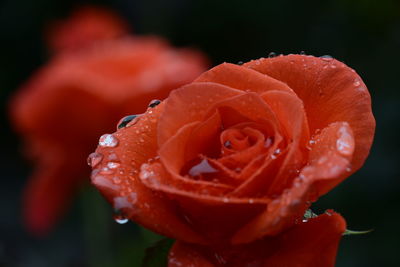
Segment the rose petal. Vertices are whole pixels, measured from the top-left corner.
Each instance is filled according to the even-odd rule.
[[[309,159],[310,164],[303,169],[301,173],[305,176],[313,178],[316,191],[319,196],[323,195],[329,191],[349,175],[353,155],[355,146],[355,142],[352,130],[347,122],[337,122],[331,124],[326,128],[322,130],[320,134],[315,136],[313,140],[315,142],[311,148]]]
[[[330,215],[325,214],[309,220],[307,223],[302,223],[295,226],[286,232],[272,238],[267,238],[248,245],[218,248],[214,248],[195,245],[177,241],[169,252],[169,266],[191,266],[195,267],[210,266],[230,266],[235,267],[248,266],[283,267],[301,266],[320,267],[320,266],[333,267],[335,263],[338,245],[346,226],[344,219],[337,212]]]
[[[158,143],[160,147],[182,127],[187,124],[196,121],[201,121],[205,119],[205,112],[216,103],[225,99],[242,94],[243,92],[228,87],[213,83],[192,83],[173,91],[165,102],[166,102],[166,107],[160,119],[158,131]]]
[[[194,229],[210,242],[221,242],[221,240],[229,240],[230,236],[234,233],[248,221],[265,209],[266,206],[270,200],[263,198],[240,198],[224,196],[225,192],[217,196],[221,191],[221,184],[203,182],[195,184],[196,183],[184,182],[178,183],[170,177],[161,164],[157,163],[152,164],[146,164],[142,166],[141,177],[144,184],[155,192],[161,192],[167,194],[169,198],[175,200],[179,203],[180,209],[179,213],[185,217],[190,223]]]
[[[182,176],[181,172],[184,166],[190,158],[186,160],[186,150],[189,145],[194,130],[199,130],[199,126],[204,125],[199,122],[195,122],[188,124],[183,127],[161,147],[158,153],[161,161],[165,169],[168,173],[160,178],[169,186],[180,188],[180,189],[184,188],[191,193],[196,193],[202,190],[207,191],[210,196],[220,196],[227,192],[231,191],[232,187],[213,182],[203,181],[198,181],[191,178]],[[218,120],[217,116],[212,116],[210,122],[215,118]]]
[[[337,60],[324,58],[316,58],[311,56],[293,55],[265,59],[255,60],[245,64],[244,66],[258,71],[285,83],[292,88],[303,102],[306,111],[311,132],[327,127],[329,124],[338,121],[345,121],[349,123],[354,132],[355,146],[354,156],[352,162],[353,167],[351,172],[358,170],[363,164],[369,152],[371,146],[375,128],[375,121],[371,109],[371,103],[370,96],[366,87],[362,80],[353,70]]]
[[[256,218],[240,230],[233,238],[233,243],[244,243],[249,242],[267,235],[274,235],[293,224],[295,220],[301,218],[308,206],[310,201],[314,201],[321,195],[325,193],[348,175],[348,169],[352,154],[352,144],[353,146],[351,131],[347,123],[341,122],[332,124],[322,131],[316,139],[317,141],[310,152],[309,164],[301,170],[300,175],[293,182],[292,186],[269,204],[266,210]],[[343,139],[343,135],[349,146],[345,154],[338,151],[337,146]]]
[[[280,81],[258,72],[251,69],[233,64],[223,63],[205,72],[197,78],[194,82],[211,82],[221,84],[226,86],[244,91],[250,92],[254,92],[260,94],[270,90],[277,90],[286,92],[295,95],[295,93],[284,83]]]
[[[307,154],[305,150],[306,144],[309,140],[309,130],[307,120],[302,101],[297,97],[282,91],[269,91],[261,95],[262,97],[274,112],[279,122],[282,124],[283,132],[286,136],[286,140],[288,140],[288,149],[286,157],[282,164],[279,172],[271,185],[268,193],[269,195],[280,194],[284,188],[288,187],[296,175],[299,168],[303,166],[307,157]]]
[[[129,127],[120,129],[114,135],[119,141],[119,145],[115,147],[98,147],[96,152],[103,155],[103,160],[94,172],[92,176],[92,182],[114,206],[119,205],[119,208],[129,217],[133,220],[154,231],[170,237],[191,242],[198,242],[202,243],[203,239],[191,229],[183,219],[177,215],[176,206],[161,195],[155,193],[143,185],[139,177],[139,169],[141,165],[157,155],[157,138],[156,134],[157,124],[163,105],[163,103],[141,116],[137,123]],[[118,168],[111,170],[102,171],[107,167],[109,162],[117,160],[120,162]]]

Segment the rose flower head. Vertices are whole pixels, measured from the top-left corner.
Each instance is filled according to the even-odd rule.
[[[298,55],[289,55],[250,61],[242,66],[224,63],[204,73],[193,82],[171,92],[166,100],[120,127],[115,133],[102,135],[93,162],[92,182],[112,204],[119,213],[156,232],[179,240],[170,254],[170,266],[178,266],[186,259],[201,259],[196,266],[214,266],[215,260],[238,266],[261,257],[267,266],[294,266],[282,260],[290,254],[303,266],[310,266],[306,262],[320,262],[316,266],[331,266],[336,253],[337,244],[346,227],[343,218],[334,212],[303,221],[303,215],[310,205],[362,166],[369,152],[374,133],[375,123],[371,110],[370,96],[364,83],[355,71],[333,58]],[[222,259],[206,260],[208,251],[199,252],[196,246],[202,246],[212,251],[221,251]],[[309,244],[295,248],[290,243],[299,243],[297,237],[311,235]],[[239,248],[246,256],[242,260],[234,251]],[[254,244],[263,244],[264,250],[251,249]],[[233,249],[224,252],[225,247]]]
[[[56,53],[81,50],[94,45],[100,41],[116,39],[128,34],[129,28],[128,24],[120,17],[108,9],[94,6],[83,6],[72,13],[67,19],[56,21],[50,24],[45,36],[50,49]]]
[[[90,178],[90,172],[85,162],[87,155],[95,148],[97,139],[100,134],[114,129],[116,120],[131,113],[137,113],[146,108],[151,99],[168,96],[169,91],[194,80],[207,66],[204,55],[194,50],[173,48],[165,41],[156,37],[126,37],[121,39],[98,41],[95,46],[86,47],[78,53],[61,53],[52,58],[48,64],[35,73],[27,83],[22,86],[12,100],[10,107],[13,122],[18,132],[24,137],[27,146],[26,151],[35,161],[36,169],[24,192],[23,212],[25,223],[30,231],[38,235],[48,232],[57,219],[63,212],[78,184]],[[79,18],[83,20],[81,12]]]

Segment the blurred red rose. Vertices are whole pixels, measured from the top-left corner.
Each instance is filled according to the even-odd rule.
[[[128,24],[119,16],[108,9],[94,6],[85,6],[78,9],[71,14],[71,16],[64,20],[55,21],[50,25],[45,37],[46,37],[49,47],[52,51],[57,53],[74,51],[83,49],[105,40],[117,39],[127,34],[129,29]]]
[[[89,171],[85,163],[87,156],[95,147],[98,136],[102,133],[113,130],[120,117],[133,113],[137,113],[145,109],[151,99],[166,97],[170,90],[192,81],[206,68],[205,57],[196,51],[172,48],[165,41],[155,37],[126,37],[123,39],[104,41],[77,53],[62,53],[52,59],[46,66],[41,69],[18,91],[10,105],[12,118],[17,130],[26,139],[27,151],[36,161],[36,171],[26,187],[23,205],[25,222],[31,232],[39,235],[47,232],[63,212],[78,184],[89,177]]]
[[[294,226],[293,233],[311,230],[302,223],[303,214],[313,201],[330,190],[348,176],[361,167],[369,152],[374,133],[375,123],[371,110],[370,96],[365,85],[357,74],[344,64],[331,58],[317,58],[312,56],[291,55],[251,61],[241,66],[230,64],[222,64],[204,73],[192,83],[173,91],[164,102],[145,113],[114,133],[103,136],[96,151],[96,158],[102,158],[93,165],[92,182],[116,208],[127,217],[154,231],[183,242],[206,245],[212,248],[245,244],[270,238]],[[339,214],[331,218],[312,220],[304,224],[316,224],[315,234],[325,235],[321,220],[332,224],[336,231],[329,254],[333,256],[345,224]],[[288,232],[287,237],[283,236],[283,243],[296,239]]]

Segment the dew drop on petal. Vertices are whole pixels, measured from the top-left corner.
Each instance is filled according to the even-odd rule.
[[[115,185],[116,184],[120,184],[121,182],[121,181],[120,177],[116,176],[114,177],[112,178],[114,179],[112,179]]]
[[[220,255],[216,253],[214,255],[216,259],[220,265],[226,265],[227,261]]]
[[[272,58],[277,56],[278,55],[274,52],[270,52],[268,55],[269,58]]]
[[[115,147],[117,146],[119,142],[117,138],[112,134],[105,134],[101,136],[99,140],[99,146],[104,147]]]
[[[279,148],[275,150],[271,156],[272,159],[276,159],[279,154],[281,153],[281,148],[280,150]]]
[[[106,175],[109,174],[113,174],[114,172],[114,170],[110,169],[107,167],[103,167],[102,169],[101,167],[100,174]]]
[[[324,55],[319,57],[324,61],[325,61],[329,62],[333,60],[333,57],[329,55]]]
[[[224,142],[224,146],[229,149],[232,148],[231,144],[232,143],[228,140]]]
[[[113,218],[115,221],[116,222],[119,224],[124,224],[128,222],[130,220],[124,216],[120,214],[117,214],[113,216]]]
[[[361,82],[360,84],[360,81],[356,79],[353,83],[354,86],[356,87],[360,86]]]
[[[272,145],[273,141],[274,140],[270,137],[269,137],[265,140],[264,147],[266,148],[270,147]]]
[[[336,147],[339,153],[345,156],[348,156],[352,154],[354,150],[354,140],[350,134],[345,127],[341,127],[339,130],[338,135],[339,133],[339,137],[336,142]]]
[[[88,156],[87,161],[88,165],[92,167],[96,167],[102,160],[103,159],[103,155],[99,153],[93,152],[95,153],[92,153]]]
[[[195,165],[189,170],[188,174],[193,177],[195,176],[199,176],[200,174],[215,173],[219,171],[217,170],[210,165],[207,159],[203,159],[199,164]]]
[[[113,161],[107,163],[107,167],[110,169],[115,169],[119,167],[120,165],[120,163],[116,162],[111,162]]]
[[[151,100],[148,106],[149,108],[153,108],[160,104],[161,102],[161,100],[155,99],[153,100]]]
[[[125,117],[124,117],[119,121],[117,125],[117,129],[119,129],[127,127],[128,124],[132,121],[138,117],[138,115],[130,115]]]
[[[332,216],[334,213],[335,212],[331,209],[329,209],[325,211],[325,214],[329,215],[327,216]]]

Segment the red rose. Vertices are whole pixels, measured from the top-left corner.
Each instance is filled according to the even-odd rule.
[[[122,18],[108,9],[92,6],[86,6],[74,11],[71,16],[64,20],[60,20],[52,23],[47,32],[46,38],[50,49],[54,52],[66,52],[80,50],[92,46],[97,43],[106,40],[116,39],[128,33],[128,25]]]
[[[194,51],[173,49],[163,40],[153,37],[136,37],[117,40],[105,41],[78,53],[64,53],[54,58],[25,84],[14,98],[11,104],[12,118],[17,129],[25,138],[29,146],[27,150],[37,161],[36,171],[26,188],[24,196],[24,218],[29,229],[36,234],[47,232],[64,209],[77,185],[89,176],[85,158],[95,148],[97,137],[102,133],[114,129],[116,120],[123,116],[143,110],[151,99],[167,96],[170,90],[192,81],[205,69],[206,65],[203,55]]]
[[[330,255],[334,256],[340,236],[345,228],[343,219],[336,214],[330,219],[315,219],[303,224],[302,219],[305,210],[316,200],[362,166],[371,146],[375,125],[368,91],[361,79],[354,71],[342,63],[330,58],[318,58],[310,56],[291,55],[252,61],[241,66],[230,64],[222,64],[204,73],[192,83],[173,91],[163,104],[148,109],[146,113],[107,138],[113,141],[113,145],[101,142],[95,153],[103,159],[96,162],[92,176],[92,183],[105,195],[115,208],[131,219],[154,231],[184,242],[206,245],[216,252],[222,247],[265,241],[287,229],[293,227],[287,234],[282,236],[282,246],[287,247],[286,241],[296,239],[289,233],[310,232],[307,224],[315,224],[316,235],[324,235],[322,220],[333,226],[335,238],[330,238]],[[318,246],[317,241],[314,246],[303,248],[311,250]],[[332,258],[327,260],[327,264],[334,262]]]

